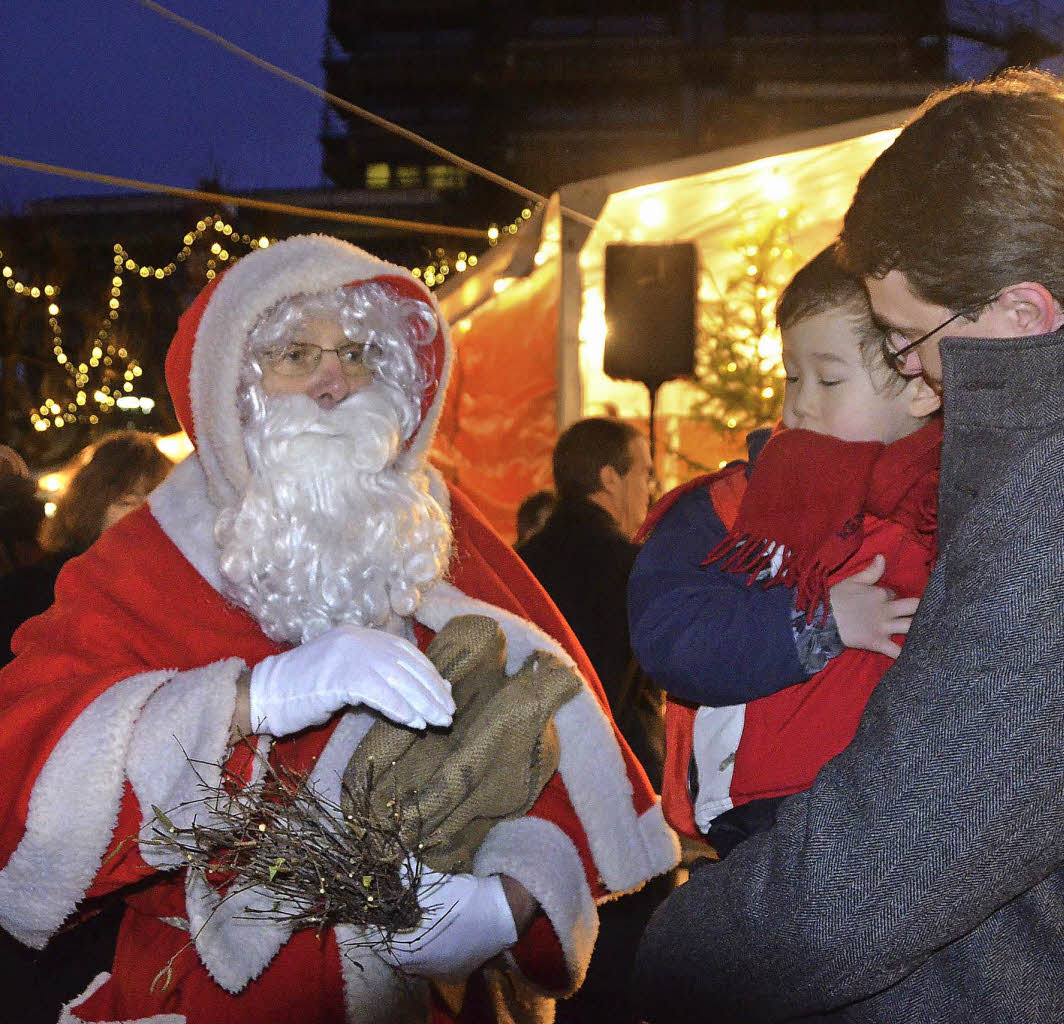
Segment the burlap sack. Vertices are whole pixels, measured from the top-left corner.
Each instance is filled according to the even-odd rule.
[[[426,652],[442,675],[449,680],[457,707],[451,727],[420,733],[383,720],[374,725],[351,758],[345,772],[341,805],[345,815],[351,812],[351,793],[364,793],[372,768],[372,803],[378,815],[389,816],[399,807],[402,838],[408,848],[424,845],[417,855],[428,867],[445,872],[469,871],[474,855],[490,828],[499,820],[521,816],[528,811],[558,766],[560,749],[552,715],[583,686],[574,671],[546,652],[534,652],[511,677],[505,674],[506,640],[496,621],[486,616],[467,615],[453,618],[437,635]]]

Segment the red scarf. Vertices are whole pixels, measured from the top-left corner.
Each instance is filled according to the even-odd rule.
[[[819,605],[827,612],[827,592],[831,575],[858,551],[864,536],[863,522],[866,514],[893,521],[927,538],[932,550],[937,519],[937,496],[942,424],[939,416],[921,429],[888,445],[878,442],[849,442],[803,429],[780,429],[766,444],[755,464],[734,524],[723,541],[710,552],[703,565],[718,561],[728,571],[748,574],[748,585],[778,560],[778,569],[762,584],[767,587],[782,583],[796,590],[796,609],[806,612],[809,622]]]

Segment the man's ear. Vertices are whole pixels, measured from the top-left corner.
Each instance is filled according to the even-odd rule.
[[[1045,286],[1036,282],[1021,282],[1002,289],[995,304],[1006,321],[1009,336],[1022,337],[1044,334],[1057,329],[1064,323],[1064,312]]]
[[[613,466],[606,464],[600,468],[599,475],[600,486],[599,490],[608,495],[612,495],[620,481],[620,476]]]
[[[942,397],[927,382],[921,375],[912,378],[907,382],[904,392],[908,401],[908,411],[911,416],[917,419],[923,419],[937,412],[942,407]]]

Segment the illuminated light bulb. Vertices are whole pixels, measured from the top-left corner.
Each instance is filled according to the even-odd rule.
[[[773,202],[777,202],[786,198],[791,192],[791,186],[789,181],[785,178],[773,172],[764,180],[762,188],[763,193],[768,200]]]
[[[216,272],[212,269],[208,269],[205,275],[208,280],[212,280],[216,277]]]
[[[90,358],[89,365],[94,368],[99,367],[99,360],[95,358]]]
[[[53,303],[48,306],[48,311],[50,315],[55,316],[59,313],[59,306]]]
[[[127,350],[123,347],[119,348],[117,353],[120,358],[126,358],[127,354]]]
[[[16,282],[14,286],[14,290],[18,293],[23,293],[24,287],[21,282]]]
[[[64,427],[64,419],[60,416],[56,416],[53,420],[54,425],[59,428]]]
[[[142,397],[139,401],[142,412],[147,413],[151,412],[154,407],[154,400],[149,397]]]
[[[162,279],[164,276],[164,272],[161,268],[157,268],[154,272],[155,279]]]
[[[66,364],[67,360],[65,353],[59,352],[56,357],[57,362],[61,365]]]
[[[470,267],[476,266],[478,261],[477,255],[470,255],[468,259],[468,263]]]
[[[762,390],[761,395],[764,399],[770,399],[774,397],[775,393],[774,389],[769,385]]]
[[[78,405],[86,405],[87,397],[84,391],[79,391],[76,396],[76,401]]]
[[[46,502],[44,505],[44,512],[45,516],[51,518],[56,514],[57,508],[57,504],[54,502]],[[42,428],[46,429],[48,425],[44,424]],[[41,425],[38,425],[38,429],[41,429]]]
[[[139,376],[142,375],[142,369],[139,365],[135,365],[131,368],[135,376]]]
[[[139,270],[139,275],[143,278],[147,278],[152,272],[152,268],[145,266],[141,266]]]
[[[117,287],[113,287],[111,290],[111,295],[115,298],[119,298],[121,294],[121,288]]]
[[[229,254],[227,250],[221,249],[218,255],[220,260],[224,261],[229,258]]]
[[[521,217],[526,220],[530,219],[532,213],[530,209],[526,208],[521,210]]]
[[[201,220],[197,222],[196,228],[200,233],[206,229],[206,223]]]
[[[666,219],[667,209],[663,201],[658,197],[651,197],[646,199],[640,204],[638,214],[640,222],[647,227],[653,228],[660,227]]]
[[[737,368],[737,364],[733,361],[728,363],[726,367],[727,372],[736,372]]]
[[[457,259],[455,265],[456,271],[461,272],[465,272],[467,265],[465,259]]]
[[[120,300],[117,298],[111,298],[109,301],[109,305],[112,310],[117,310],[120,305]]]
[[[122,269],[123,262],[123,258],[120,256],[115,256],[114,261],[116,268]]]
[[[211,245],[210,250],[211,253],[217,255],[221,250],[221,244],[216,242]]]
[[[499,227],[492,225],[488,230],[488,238],[493,241],[498,239],[499,235]]]
[[[133,387],[132,383],[127,381],[122,385],[124,392],[131,392]]]
[[[99,423],[99,419],[98,415],[92,414],[89,418],[89,422],[94,425]]]
[[[493,289],[497,294],[503,292],[513,284],[514,278],[510,277],[501,277],[496,279],[493,285]]]
[[[13,272],[11,266],[4,266],[2,271],[4,278],[10,278]]]
[[[735,417],[730,417],[726,422],[727,427],[730,429],[734,429],[737,425],[737,421]]]
[[[421,268],[416,267],[411,270],[412,275],[416,278],[420,278],[422,273]]]
[[[39,431],[43,431],[48,429],[49,425],[48,421],[44,420],[39,420],[34,423],[34,428]],[[47,504],[46,506],[46,512],[47,510]]]
[[[111,310],[108,315],[111,320],[117,320],[119,314],[118,314],[117,310]]]
[[[759,300],[765,298],[768,293],[768,289],[763,285],[759,285],[756,290],[756,296]]]
[[[540,248],[535,254],[533,259],[536,266],[541,266],[546,262],[548,257],[546,251]]]
[[[40,297],[41,293],[39,287],[35,286],[30,289],[31,297],[36,298]]]
[[[268,237],[263,236],[258,239],[258,244],[260,248],[264,248],[268,247],[270,243]]]
[[[136,268],[135,262],[131,259],[127,259],[125,263],[126,270],[134,271]]]
[[[471,328],[472,324],[472,320],[469,318],[464,318],[459,322],[458,327],[463,331],[467,331]]]
[[[748,276],[756,276],[757,272],[757,268],[756,265],[751,264],[747,266],[746,272]]]
[[[183,243],[187,246],[192,244],[195,240],[194,236],[190,233],[185,235],[183,239]]]
[[[722,469],[726,467],[727,465],[727,460],[721,460],[718,464],[718,469]]]
[[[44,289],[45,296],[52,296],[56,293],[56,289],[51,285],[46,285]]]
[[[49,474],[39,479],[38,484],[41,489],[50,493],[59,492],[62,488],[62,477],[58,474]]]

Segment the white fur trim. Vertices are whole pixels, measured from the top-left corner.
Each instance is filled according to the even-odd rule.
[[[350,926],[338,926],[335,930],[336,942],[342,947],[340,954],[345,1003],[345,1013],[348,1024],[365,1024],[369,1021],[390,1024],[424,1024],[429,1018],[429,986],[425,980],[396,970],[368,948],[358,948],[362,932]]]
[[[697,772],[698,788],[694,805],[694,819],[700,831],[705,835],[711,821],[720,814],[732,808],[731,787],[734,771],[734,763],[745,722],[745,704],[720,707],[701,707],[696,713],[692,730],[692,752]]]
[[[186,873],[186,906],[189,916],[189,929],[199,957],[205,968],[218,985],[231,994],[237,994],[264,971],[293,932],[291,925],[284,921],[272,920],[270,915],[277,902],[276,895],[258,887],[241,888],[235,885],[224,898],[197,872]]]
[[[680,852],[678,839],[665,823],[659,809],[637,817],[632,802],[632,789],[611,722],[585,682],[585,689],[555,713],[554,720],[561,742],[560,774],[587,836],[594,862],[606,887],[614,893],[630,891],[678,864]],[[426,594],[416,614],[421,623],[438,632],[453,616],[464,614],[482,614],[496,619],[507,639],[507,671],[513,673],[534,650],[545,650],[573,668],[574,662],[557,641],[523,618],[468,596],[449,583],[439,583]]]
[[[149,496],[148,503],[153,515],[166,535],[191,565],[219,593],[222,582],[218,564],[218,550],[214,538],[214,524],[219,512],[208,497],[206,478],[198,455],[194,451],[183,460]]]
[[[168,669],[134,675],[110,687],[85,708],[60,738],[36,780],[31,794],[24,836],[0,876],[0,925],[25,944],[39,950],[74,910],[96,876],[116,825],[125,781],[124,767],[134,722],[150,695],[174,673]]]
[[[75,1015],[77,1005],[88,999],[91,995],[110,979],[111,975],[107,973],[102,973],[93,980],[82,994],[63,1006],[57,1024],[84,1024],[84,1019]],[[187,1019],[184,1015],[167,1013],[134,1020],[112,1021],[105,1024],[185,1024]]]
[[[221,777],[236,700],[236,680],[245,662],[233,657],[198,669],[178,673],[148,699],[135,725],[126,765],[127,775],[140,804],[143,816],[141,854],[147,863],[162,870],[182,867],[181,856],[170,848],[145,842],[159,826],[152,810],[153,805],[163,810],[177,827],[186,828],[209,817],[210,811],[202,802],[206,788],[216,789]]]
[[[414,283],[436,314],[444,339],[445,357],[434,402],[419,427],[404,459],[418,463],[426,454],[439,417],[450,370],[451,355],[448,329],[434,296],[404,268],[382,261],[346,242],[323,235],[295,236],[243,258],[223,276],[203,313],[193,348],[190,387],[193,427],[213,504],[218,508],[230,506],[243,491],[249,474],[236,398],[245,341],[258,318],[281,299],[299,294],[310,294],[385,275],[398,275]]]
[[[556,824],[540,819],[525,817],[500,822],[491,829],[474,858],[473,873],[482,877],[493,874],[506,874],[518,881],[537,901],[549,919],[559,939],[574,991],[583,982],[598,930],[598,916],[579,855],[573,842]],[[511,969],[520,974],[513,956],[506,954]]]

